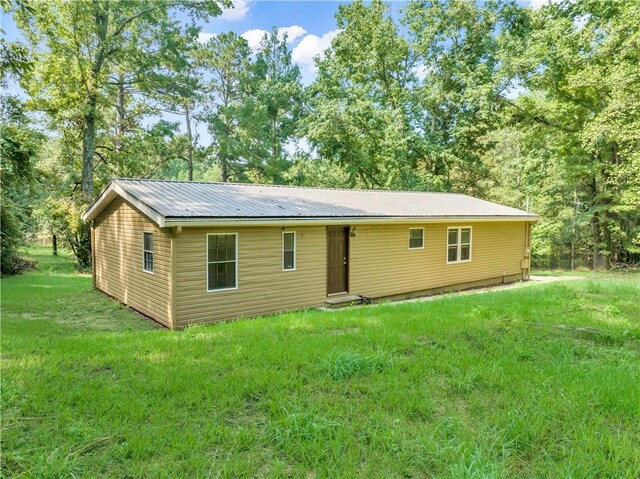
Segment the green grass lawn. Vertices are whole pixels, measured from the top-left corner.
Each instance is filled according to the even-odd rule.
[[[307,311],[176,331],[163,330],[92,289],[90,276],[75,274],[68,257],[50,258],[43,249],[30,251],[40,270],[2,281],[2,473],[4,477],[272,477],[387,478],[402,477],[491,478],[570,477],[635,478],[640,477],[640,276],[589,278],[473,295],[445,297],[431,301],[361,307],[335,312]]]

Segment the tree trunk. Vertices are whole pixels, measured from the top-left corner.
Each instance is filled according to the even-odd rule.
[[[272,176],[276,176],[273,173],[278,170],[276,168],[278,152],[277,146],[276,123],[276,119],[275,116],[272,120],[272,160],[271,162]]]
[[[221,181],[225,183],[228,182],[229,175],[228,174],[228,161],[226,157],[222,157],[221,160]]]
[[[90,223],[86,222],[82,222],[79,229],[78,238],[78,242],[75,254],[78,261],[78,265],[81,270],[87,269],[91,264],[91,238],[90,234],[91,228]]]
[[[82,174],[81,183],[82,191],[87,201],[91,201],[93,194],[93,159],[95,151],[95,126],[97,99],[96,95],[90,95],[88,99],[84,118],[83,139],[83,151]]]
[[[123,141],[125,130],[126,113],[125,106],[125,96],[124,79],[122,74],[118,74],[118,82],[116,94],[116,104],[117,120],[115,128],[115,151],[119,153],[122,149]]]
[[[594,270],[602,268],[606,264],[606,260],[600,252],[600,248],[599,248],[601,241],[602,231],[599,213],[595,212],[593,216],[592,222],[593,232],[593,268]]]
[[[81,185],[83,198],[86,203],[90,203],[93,199],[93,159],[95,151],[95,126],[97,102],[97,96],[93,94],[88,97],[84,119],[83,138],[83,153]],[[91,265],[90,224],[83,222],[80,227],[78,242],[78,247],[75,253],[80,268],[84,269]]]
[[[59,255],[58,254],[57,240],[57,236],[54,232],[54,234],[52,234],[52,254],[55,256]]]
[[[229,125],[225,122],[224,124],[223,137],[220,138],[219,143],[219,159],[221,171],[221,180],[224,184],[229,181],[229,166],[231,154],[230,153],[230,145],[231,129]]]
[[[191,122],[190,109],[188,103],[185,106],[185,112],[187,135],[189,144],[187,153],[188,171],[188,180],[191,181],[193,180],[193,138],[191,126]]]

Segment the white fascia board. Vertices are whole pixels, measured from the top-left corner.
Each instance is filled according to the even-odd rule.
[[[141,212],[157,225],[161,228],[165,226],[165,221],[164,217],[148,206],[127,192],[114,179],[109,186],[99,197],[93,204],[81,217],[85,221],[89,221],[95,219],[106,206],[118,196],[120,196]]]
[[[81,216],[82,221],[89,221],[94,219],[104,208],[107,205],[116,197],[117,197],[117,193],[113,189],[113,181],[100,195],[85,212]]]
[[[370,224],[409,224],[440,223],[481,222],[508,222],[521,221],[535,222],[540,220],[540,216],[496,216],[486,217],[459,216],[455,217],[346,217],[338,218],[334,217],[326,218],[267,218],[263,219],[255,218],[173,218],[169,217],[164,220],[164,227],[210,227],[243,226],[286,226],[323,225],[347,225]]]

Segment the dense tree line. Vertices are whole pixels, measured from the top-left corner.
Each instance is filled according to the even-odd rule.
[[[20,238],[29,232],[44,231],[64,239],[83,266],[89,263],[88,230],[78,215],[113,176],[464,192],[541,214],[544,218],[534,230],[534,260],[539,266],[606,266],[639,261],[640,249],[640,3],[614,2],[603,0],[559,1],[535,10],[518,6],[514,1],[414,0],[401,7],[400,15],[391,15],[390,6],[379,1],[341,5],[335,15],[339,32],[328,50],[315,61],[319,73],[313,83],[304,88],[286,40],[274,27],[255,53],[239,35],[223,32],[199,44],[197,22],[215,16],[225,4],[187,0],[37,2],[3,0],[27,42],[2,44],[3,85],[13,79],[26,94],[23,100],[3,95],[2,156],[3,271],[7,271]],[[204,145],[195,125],[205,125],[212,139]],[[174,12],[184,11],[189,21],[176,22]]]

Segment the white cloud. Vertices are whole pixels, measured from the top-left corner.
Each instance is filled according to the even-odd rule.
[[[253,29],[245,32],[241,35],[247,41],[249,46],[251,50],[256,51],[259,49],[260,43],[264,36],[269,33],[265,30],[259,29]]]
[[[259,50],[260,44],[265,35],[269,35],[268,31],[261,29],[253,29],[245,32],[240,36],[246,39],[251,50],[255,51]],[[279,39],[283,39],[286,32],[287,36],[287,44],[293,44],[297,39],[306,34],[306,30],[302,27],[297,25],[287,27],[281,27],[277,29]]]
[[[287,43],[290,44],[294,43],[298,38],[306,34],[308,32],[304,28],[298,25],[294,25],[289,27],[282,27],[278,29],[278,35],[281,40],[286,33],[287,36]]]
[[[206,43],[217,35],[216,33],[212,33],[200,32],[197,41],[202,44]]]
[[[324,34],[320,37],[312,34],[306,35],[292,51],[292,60],[302,66],[307,66],[311,71],[315,71],[314,57],[321,55],[330,45],[332,41],[338,34],[340,30],[334,30]]]
[[[219,18],[224,20],[231,21],[236,21],[244,19],[249,11],[252,1],[250,0],[233,0],[233,4],[232,8],[223,8],[222,13]]]

